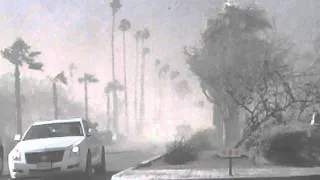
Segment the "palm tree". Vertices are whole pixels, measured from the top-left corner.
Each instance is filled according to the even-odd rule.
[[[67,85],[67,79],[64,73],[64,71],[61,71],[60,73],[56,75],[52,80],[50,77],[50,79],[52,83],[53,98],[54,110],[54,119],[58,119],[59,110],[58,105],[58,96],[57,87],[57,83],[60,82],[65,85]]]
[[[116,79],[115,70],[115,66],[114,49],[114,32],[115,20],[115,16],[118,11],[122,6],[120,3],[120,0],[114,0],[110,3],[110,7],[112,8],[112,27],[111,42],[112,66],[112,80],[115,81]],[[117,129],[115,130],[117,135],[118,131],[118,121],[117,123],[118,117],[117,99],[117,95],[116,91],[113,91],[113,104],[114,110],[113,108],[114,121],[116,125]]]
[[[43,64],[35,61],[36,57],[42,53],[37,51],[31,52],[30,53],[30,49],[31,47],[27,44],[26,44],[24,40],[20,38],[18,38],[11,46],[1,51],[1,54],[3,58],[7,59],[10,63],[14,65],[15,87],[15,91],[17,120],[17,133],[20,134],[22,133],[22,126],[21,99],[21,95],[20,74],[20,67],[24,65],[25,64],[27,64],[29,69],[38,70],[42,70]]]
[[[144,28],[141,32],[142,47],[144,47],[144,41],[148,39],[150,36],[150,31],[146,28]],[[143,55],[143,52],[142,53]]]
[[[124,84],[125,102],[125,108],[126,124],[126,132],[129,133],[129,124],[128,107],[128,103],[127,86],[127,78],[126,61],[126,31],[128,31],[131,27],[131,23],[126,19],[122,19],[120,24],[119,28],[123,33],[123,64],[124,78]]]
[[[138,127],[143,129],[142,124],[143,126],[144,121],[145,109],[144,92],[145,84],[144,80],[145,76],[145,61],[146,55],[150,53],[150,49],[148,48],[143,48],[142,54],[141,71],[141,79],[140,90],[141,88],[140,97],[140,120],[139,125]],[[142,131],[137,131],[140,132]]]
[[[159,123],[159,118],[158,111],[160,107],[157,105],[159,105],[159,101],[161,100],[158,99],[156,100],[154,100],[154,122],[156,125],[158,121]],[[154,96],[159,95],[158,97],[160,97],[160,88],[161,86],[158,79],[158,77],[155,73],[154,78],[154,87],[158,87],[156,88],[154,88]],[[161,61],[158,59],[156,59],[154,65],[155,70],[153,71],[155,72],[157,71],[159,64],[160,66]]]
[[[111,123],[110,108],[110,92],[112,92],[112,82],[108,82],[106,86],[105,87],[104,91],[107,97],[107,130],[111,130]]]
[[[112,120],[110,119],[112,119],[110,113],[110,93],[114,91],[123,91],[125,90],[124,86],[123,86],[118,82],[120,81],[115,81],[113,82],[108,82],[106,86],[105,87],[104,91],[107,97],[107,121],[108,121],[107,125],[107,129],[110,130],[111,128],[111,124]],[[115,128],[114,126],[113,128]]]
[[[141,132],[140,129],[141,127],[140,123],[144,121],[142,116],[144,116],[144,107],[142,107],[144,103],[143,101],[144,101],[144,93],[142,87],[144,87],[144,77],[141,76],[144,76],[144,71],[145,63],[144,56],[147,54],[144,54],[144,49],[145,51],[144,44],[145,40],[149,38],[150,36],[150,31],[146,28],[142,29],[144,30],[139,31],[140,33],[138,37],[141,41],[141,45],[142,49],[141,51],[142,61],[140,65],[141,65],[141,69],[140,84],[140,112],[139,114],[140,116],[137,121],[137,132]],[[137,51],[139,51],[138,49]]]
[[[134,79],[135,77],[134,84],[134,113],[135,121],[138,122],[138,89],[139,73],[139,63],[140,65],[139,58],[139,40],[141,39],[142,31],[138,31],[135,33],[136,47],[136,55],[135,70],[135,74]]]
[[[157,60],[156,65],[158,68],[158,76],[159,80],[165,78],[166,76],[169,72],[171,68],[169,64],[166,63],[161,65],[159,64],[162,62],[158,61]],[[163,96],[163,87],[159,82],[159,99],[160,97],[159,102],[158,117],[160,121],[162,117],[161,114],[162,116],[162,112],[163,104],[162,106]]]
[[[98,80],[94,75],[86,73],[84,73],[83,77],[78,78],[78,82],[81,83],[85,84],[84,85],[85,101],[85,116],[86,120],[89,120],[88,103],[88,84],[91,83],[97,83],[98,81]]]
[[[74,72],[77,68],[74,63],[71,63],[68,68],[69,69],[70,85],[70,91],[71,99],[74,99],[74,94],[73,96],[74,92],[73,93],[74,89]]]

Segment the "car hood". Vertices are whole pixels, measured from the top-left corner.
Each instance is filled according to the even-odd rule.
[[[41,151],[49,149],[63,149],[73,145],[79,144],[80,142],[84,140],[84,137],[80,136],[74,136],[70,137],[56,137],[52,138],[36,139],[28,140],[19,142],[15,148],[19,149],[20,151],[27,152],[32,152]]]

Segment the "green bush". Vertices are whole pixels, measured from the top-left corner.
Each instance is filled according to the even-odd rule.
[[[215,132],[214,129],[209,128],[195,133],[187,140],[187,143],[191,145],[194,148],[199,151],[201,151],[215,149],[216,147],[213,142],[214,136],[215,136]]]
[[[183,164],[187,163],[188,162],[196,160],[198,155],[198,151],[185,141],[183,140],[185,139],[178,139],[180,140],[175,140],[175,141],[168,145],[166,155],[165,153],[164,160],[165,162],[172,165]]]
[[[272,128],[268,131],[262,134],[260,143],[258,148],[264,157],[271,162],[275,164],[289,166],[311,166],[318,165],[320,161],[318,159],[319,155],[320,143],[320,130],[319,130],[312,126],[295,123],[295,124],[286,125],[282,125]],[[311,132],[311,136],[308,136],[309,132]]]

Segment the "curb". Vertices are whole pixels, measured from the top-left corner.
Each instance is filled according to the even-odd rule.
[[[135,166],[128,168],[120,172],[113,175],[112,174],[111,180],[121,179],[121,176],[127,172],[130,171],[138,169],[143,167],[147,167],[151,165],[152,165],[153,162],[158,160],[163,157],[166,153],[164,153],[159,155],[158,155],[151,158],[140,163]]]
[[[152,163],[160,159],[166,155],[166,153],[162,154],[161,154],[153,157],[140,163],[136,166],[133,168],[136,169],[144,167],[148,167],[152,165]]]
[[[106,151],[107,154],[113,154],[122,153],[135,152],[139,150],[115,150],[113,151]]]

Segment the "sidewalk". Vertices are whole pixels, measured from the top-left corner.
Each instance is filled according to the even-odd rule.
[[[210,170],[188,169],[173,170],[171,169],[153,170],[149,170],[129,169],[120,174],[112,177],[112,180],[137,179],[145,180],[152,179],[209,179],[270,179],[310,179],[311,177],[316,179],[320,179],[320,168],[297,168],[281,167],[273,168],[248,168],[246,169],[242,168],[238,168],[234,169],[233,174],[235,176],[228,176],[228,169],[222,169],[216,170],[214,169]]]

